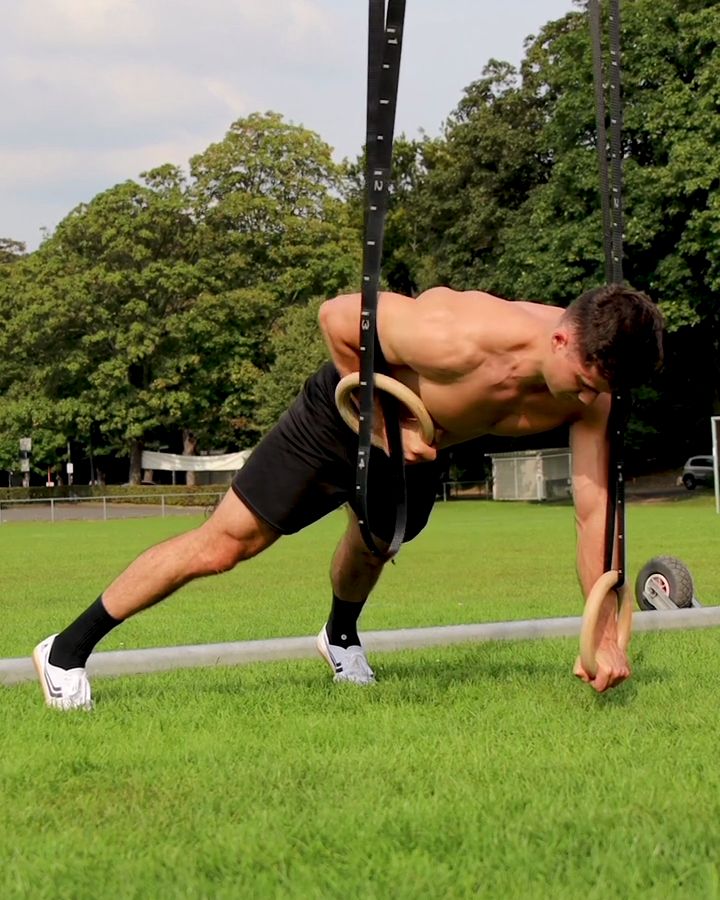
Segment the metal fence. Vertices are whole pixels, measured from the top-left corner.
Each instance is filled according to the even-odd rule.
[[[225,492],[209,491],[205,492],[170,493],[105,496],[101,497],[76,497],[27,500],[0,500],[0,525],[18,522],[55,522],[85,520],[99,520],[103,521],[133,518],[182,516],[187,515],[210,514]]]
[[[441,484],[438,494],[438,498],[445,501],[458,500],[481,500],[492,499],[492,487],[490,481],[448,481]]]
[[[0,525],[22,522],[58,522],[88,520],[104,521],[133,518],[162,517],[172,517],[203,514],[210,515],[225,492],[212,491],[202,492],[172,492],[174,493],[109,495],[101,497],[77,497],[37,499],[0,500]],[[491,490],[488,484],[483,482],[444,482],[439,486],[438,501],[491,499]]]

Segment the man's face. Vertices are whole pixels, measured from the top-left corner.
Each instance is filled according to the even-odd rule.
[[[548,389],[555,399],[575,401],[587,406],[593,402],[599,393],[610,392],[610,385],[599,373],[595,365],[588,365],[581,359],[577,349],[577,343],[571,330],[559,329],[553,333],[551,340],[551,357],[545,372],[545,377]]]

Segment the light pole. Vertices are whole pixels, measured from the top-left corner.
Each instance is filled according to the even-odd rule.
[[[68,481],[68,486],[73,486],[74,465],[71,459],[71,445],[69,440],[67,446],[67,453],[68,457],[66,465],[66,469]]]
[[[19,439],[20,457],[20,470],[22,474],[22,486],[26,488],[30,486],[30,458],[32,447],[32,439],[29,437]]]

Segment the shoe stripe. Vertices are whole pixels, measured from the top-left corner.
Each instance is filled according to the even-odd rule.
[[[62,698],[62,691],[61,687],[58,687],[53,684],[48,675],[47,671],[44,671],[43,673],[47,687],[48,687],[48,691],[53,698]]]
[[[39,660],[42,672],[42,676],[46,686],[49,697],[56,699],[62,699],[62,686],[55,685],[51,679],[47,668],[49,656],[49,646],[46,648],[40,648],[38,652]]]
[[[335,658],[332,652],[326,629],[325,627],[322,632],[323,642],[325,648],[327,652],[328,659],[335,668],[336,672],[341,671],[342,667],[341,662]]]
[[[46,660],[44,658],[43,663],[43,676],[48,689],[49,694],[54,698],[62,698],[62,686],[58,686],[53,683],[50,677],[45,664]]]

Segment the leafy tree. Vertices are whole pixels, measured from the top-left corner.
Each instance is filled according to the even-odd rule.
[[[182,177],[178,170],[168,166],[148,174],[145,186],[129,181],[101,194],[90,203],[79,206],[58,227],[54,235],[42,246],[41,253],[80,279],[73,311],[82,324],[78,352],[83,355],[85,382],[79,392],[81,408],[77,425],[83,432],[95,425],[110,446],[131,454],[131,481],[139,480],[141,453],[146,434],[173,421],[167,395],[155,386],[157,370],[174,348],[167,332],[167,321],[191,305],[202,284],[202,276],[195,266],[195,224],[187,208]]]
[[[38,467],[51,466],[63,458],[77,408],[74,389],[81,377],[84,360],[75,343],[75,321],[71,312],[77,288],[71,275],[63,278],[37,253],[19,260],[11,266],[0,267],[0,317],[5,325],[0,331],[0,465],[15,469],[18,457],[18,438],[33,437],[33,460]]]
[[[324,298],[314,298],[305,305],[292,307],[286,310],[276,322],[270,335],[270,343],[274,356],[274,363],[257,384],[255,395],[257,406],[255,420],[259,429],[264,432],[272,427],[300,390],[305,380],[329,357],[317,323],[319,307]]]
[[[139,480],[142,448],[182,434],[185,447],[251,444],[257,439],[255,388],[274,358],[268,334],[287,303],[304,303],[312,291],[330,296],[355,276],[359,246],[336,190],[341,171],[331,162],[329,149],[314,135],[270,115],[235,124],[227,139],[193,160],[198,179],[190,190],[178,168],[167,165],[142,175],[142,183],[127,181],[78,206],[25,264],[0,268],[0,311],[6,310],[11,323],[0,342],[8,351],[0,366],[0,389],[7,401],[4,410],[29,427],[20,403],[32,387],[35,428],[39,428],[37,410],[57,433],[57,441],[46,440],[53,454],[71,438],[86,442],[99,434],[105,449],[131,455],[131,481]]]
[[[216,272],[217,288],[235,289],[258,285],[271,293],[279,307],[303,302],[318,294],[332,295],[357,276],[359,247],[344,204],[339,199],[342,171],[332,160],[330,147],[311,131],[284,122],[279,113],[255,114],[233,123],[224,139],[191,159],[193,205],[201,228],[203,255]]]
[[[622,7],[624,131],[625,277],[660,302],[670,331],[665,372],[657,382],[656,409],[647,397],[636,406],[635,451],[645,457],[660,455],[656,429],[666,423],[668,408],[675,412],[673,435],[663,442],[666,458],[677,458],[708,442],[707,416],[718,402],[720,323],[718,311],[717,246],[720,174],[715,159],[717,128],[720,3],[636,0]],[[529,51],[524,70],[528,75],[522,88],[543,99],[548,117],[541,138],[554,163],[546,181],[536,187],[509,221],[496,271],[496,283],[506,291],[514,285],[521,295],[541,296],[561,302],[603,279],[597,169],[589,39],[585,16],[573,14],[547,26]],[[695,360],[692,377],[687,377],[687,353]],[[647,417],[642,428],[637,414]]]
[[[18,261],[21,258],[26,254],[26,243],[6,238],[0,238],[0,265],[4,265]]]
[[[189,183],[175,166],[164,166],[104,193],[73,211],[33,255],[17,241],[0,242],[0,466],[17,459],[17,436],[32,426],[39,462],[62,453],[68,438],[130,451],[138,478],[141,445],[184,435],[187,446],[251,443],[272,423],[325,354],[314,317],[319,300],[359,285],[362,213],[362,166],[335,166],[328,147],[318,136],[267,112],[233,122],[225,138],[193,158]],[[437,283],[562,304],[604,279],[591,62],[585,2],[576,2],[576,11],[548,24],[528,43],[520,70],[494,59],[465,91],[439,139],[396,143],[395,182],[386,225],[384,276],[389,287],[411,294]],[[622,5],[626,245],[626,277],[660,302],[668,323],[667,366],[655,385],[639,393],[628,440],[637,459],[697,452],[709,443],[708,413],[720,411],[720,173],[716,161],[720,99],[720,2],[709,0],[626,0]]]
[[[446,124],[442,141],[425,142],[422,161],[428,173],[420,180],[419,197],[414,209],[417,232],[424,236],[423,258],[416,278],[423,288],[442,283],[461,289],[483,287],[489,290],[497,261],[504,251],[503,227],[513,212],[520,207],[531,189],[548,175],[549,161],[539,148],[538,134],[542,121],[542,103],[519,90],[517,72],[511,65],[492,60],[485,69],[482,78],[470,85]]]
[[[411,296],[418,292],[417,273],[421,264],[420,251],[424,245],[421,232],[425,216],[417,214],[420,201],[418,194],[420,184],[426,173],[424,158],[429,138],[422,141],[412,141],[402,135],[393,142],[392,182],[385,224],[381,275],[383,284],[389,290]],[[364,154],[348,165],[343,190],[359,247],[363,235],[365,199],[365,164]]]
[[[591,55],[585,5],[546,27],[529,43],[519,74],[506,64],[491,62],[481,80],[470,86],[448,122],[442,139],[426,144],[423,161],[426,170],[415,193],[413,213],[423,240],[414,277],[421,288],[436,282],[488,290],[507,296],[563,303],[604,279]],[[718,406],[720,331],[718,319],[718,169],[716,165],[720,3],[697,0],[635,0],[622,4],[626,243],[626,278],[637,287],[647,290],[661,305],[670,328],[665,375],[655,385],[657,400],[679,413],[671,440],[662,442],[668,457],[676,458],[696,443],[706,444],[707,415]],[[637,407],[643,418],[630,429],[638,455],[653,456],[659,445],[654,429],[662,419],[648,395]],[[686,365],[688,349],[695,361],[691,375]]]
[[[45,474],[49,469],[53,469],[67,459],[67,434],[75,411],[72,401],[51,400],[30,390],[24,398],[17,392],[5,397],[0,405],[0,468],[12,472],[19,472],[19,439],[32,437],[31,466],[32,471]]]

